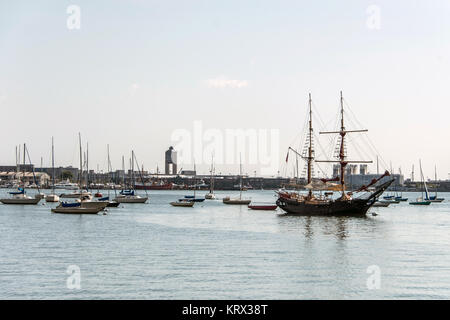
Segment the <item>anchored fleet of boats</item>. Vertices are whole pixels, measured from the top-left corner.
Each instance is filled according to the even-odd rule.
[[[386,170],[383,174],[354,191],[347,191],[345,181],[346,166],[351,163],[372,163],[367,160],[349,160],[346,147],[346,138],[348,134],[366,132],[366,129],[348,130],[345,125],[343,96],[341,91],[340,100],[339,128],[334,131],[324,131],[319,134],[335,134],[339,135],[336,158],[329,160],[319,160],[315,158],[311,93],[309,97],[308,110],[308,124],[305,145],[301,153],[289,146],[286,162],[291,151],[306,162],[307,193],[278,190],[276,203],[269,202],[253,203],[250,199],[242,198],[242,191],[247,190],[242,181],[242,162],[240,158],[239,185],[239,198],[232,198],[227,196],[222,199],[223,204],[230,205],[247,205],[250,210],[275,210],[279,207],[288,214],[300,215],[337,216],[364,216],[371,207],[385,207],[407,201],[402,194],[392,194],[386,195],[380,199],[383,193],[394,181],[390,172]],[[88,145],[86,145],[85,165],[83,165],[83,156],[81,138],[79,133],[79,143],[80,163],[78,183],[72,183],[68,181],[61,183],[55,183],[54,151],[54,142],[52,136],[52,192],[46,196],[40,192],[33,169],[34,185],[37,189],[37,193],[33,198],[26,194],[25,179],[26,155],[31,165],[30,157],[25,143],[23,147],[23,156],[22,181],[15,191],[9,192],[10,197],[0,199],[0,202],[6,205],[37,205],[44,197],[46,202],[60,202],[57,206],[51,209],[52,213],[80,214],[96,214],[108,207],[117,207],[121,204],[145,204],[150,199],[146,190],[165,190],[172,189],[172,185],[160,182],[145,183],[137,160],[134,151],[131,152],[130,168],[131,172],[131,182],[127,186],[124,173],[122,188],[117,194],[116,184],[109,181],[108,195],[103,198],[98,185],[94,200],[88,188],[90,184],[88,170]],[[193,195],[187,195],[169,204],[175,207],[193,207],[195,203],[199,203],[208,200],[215,201],[217,197],[214,191],[214,159],[212,159],[209,186],[202,181],[199,185],[194,175]],[[409,205],[429,205],[434,202],[442,202],[445,198],[439,198],[436,189],[434,195],[430,195],[423,174],[421,161],[419,161],[422,191],[422,195],[414,201],[410,201]],[[313,163],[337,163],[339,168],[338,175],[329,179],[313,179]],[[209,192],[203,197],[197,197],[196,192],[209,187]],[[112,171],[108,144],[107,151],[108,172]],[[55,189],[74,190],[57,195]],[[136,193],[136,189],[144,190],[147,195],[141,196]],[[140,183],[136,185],[135,176],[136,172],[140,179]],[[114,199],[110,200],[110,190],[114,190]],[[339,197],[333,197],[335,190],[339,193]],[[125,172],[124,158],[122,157],[123,172]],[[60,199],[73,199],[71,203]],[[435,180],[437,180],[435,167]],[[86,173],[83,177],[84,168]]]

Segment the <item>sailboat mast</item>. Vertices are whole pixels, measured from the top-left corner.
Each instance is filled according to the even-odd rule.
[[[196,192],[196,166],[194,161],[194,198],[195,200]]]
[[[212,154],[211,170],[210,175],[210,192],[212,195],[214,187],[213,174],[214,167],[213,166],[214,161],[213,158],[214,158]]]
[[[86,191],[90,190],[89,189],[89,164],[88,160],[89,162],[88,153],[88,143],[87,141],[86,152]]]
[[[132,149],[131,165],[131,170],[132,180],[132,184],[133,190],[135,189],[135,185],[134,168],[134,152]]]
[[[52,135],[52,186],[53,184],[52,189],[53,194],[55,194],[55,175],[54,158],[54,139]]]
[[[107,170],[108,184],[111,180],[110,173],[110,161],[109,148],[109,144],[107,144],[107,159],[108,163],[107,166]],[[108,198],[110,194],[110,189],[108,186]]]
[[[435,166],[435,197],[437,200],[437,191],[438,187],[437,180],[437,175],[436,164]]]
[[[123,178],[123,188],[126,189],[125,182],[125,167],[124,156],[122,156],[122,162]]]
[[[240,154],[240,169],[239,173],[240,179],[240,199],[242,199],[242,168],[241,153]]]
[[[307,168],[308,172],[307,173],[307,184],[310,184],[312,181],[312,161],[313,159],[312,142],[313,129],[312,124],[312,104],[311,93],[309,93],[309,142],[308,151]],[[313,190],[309,189],[309,197],[313,196],[312,195],[312,191]]]
[[[80,170],[79,179],[79,183],[80,191],[82,188],[82,176],[83,172],[82,161],[82,150],[81,139],[81,135],[79,132],[79,145],[80,161]]]
[[[25,189],[25,167],[26,159],[25,155],[26,151],[26,145],[24,142],[23,155],[23,167],[22,171],[23,173],[22,179],[23,177],[23,189]]]

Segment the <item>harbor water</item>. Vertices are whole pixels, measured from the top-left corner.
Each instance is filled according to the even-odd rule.
[[[336,217],[304,217],[283,215],[281,211],[253,211],[244,206],[224,205],[221,200],[207,200],[191,208],[171,207],[168,202],[175,201],[192,191],[150,191],[147,204],[122,204],[117,208],[108,208],[107,215],[68,215],[51,213],[50,208],[56,205],[43,202],[34,206],[0,205],[0,299],[450,299],[450,193],[440,193],[447,200],[427,206],[413,206],[405,202],[384,208],[372,208],[366,218]],[[262,201],[275,203],[275,191],[247,191],[242,194],[256,202]],[[228,195],[237,196],[238,192],[217,191],[218,199]],[[404,197],[414,200],[419,193],[403,193]],[[1,189],[0,196],[6,198],[8,189]],[[73,286],[72,278],[77,275],[78,286]],[[206,190],[196,194],[203,196]]]

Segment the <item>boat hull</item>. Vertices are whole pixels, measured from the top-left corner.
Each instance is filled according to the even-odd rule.
[[[137,198],[131,197],[117,197],[119,198],[115,198],[114,201],[120,203],[145,203],[148,199],[148,197],[141,197]]]
[[[173,188],[173,184],[154,185],[142,185],[136,184],[135,187],[135,189],[140,190],[172,190]]]
[[[40,198],[22,199],[16,199],[12,198],[10,199],[0,199],[0,203],[1,201],[3,204],[7,204],[24,205],[34,205],[38,204],[41,199]]]
[[[193,206],[195,202],[191,201],[181,201],[179,202],[173,202],[169,203],[173,206],[178,207],[193,207]]]
[[[78,198],[78,199],[82,197],[89,197],[87,198],[92,199],[92,194],[90,193],[72,193],[64,194],[64,193],[59,195],[60,198]]]
[[[186,197],[178,200],[181,201],[196,202],[201,202],[205,201],[205,198],[196,198],[190,197]]]
[[[109,201],[107,205],[107,207],[118,207],[120,203],[115,201]]]
[[[225,204],[232,205],[249,205],[251,201],[252,200],[236,199],[223,199],[223,203]]]
[[[277,201],[277,205],[283,210],[289,214],[311,216],[365,216],[367,212],[373,203],[366,200],[357,199],[351,200],[331,200],[327,202],[320,203],[313,203],[305,201],[301,202],[289,199],[279,198]]]
[[[107,206],[109,202],[107,201],[82,201],[81,203],[81,207],[84,208],[98,208],[101,210],[105,209]]]
[[[415,202],[411,202],[408,204],[413,205],[430,205],[431,203],[431,201],[417,201]]]
[[[58,207],[50,210],[54,213],[69,214],[97,214],[103,209],[94,207],[92,208],[76,207],[72,208]]]
[[[274,205],[248,205],[248,208],[254,210],[276,210],[277,206],[276,204]]]
[[[55,194],[50,194],[46,196],[45,199],[46,202],[59,202],[59,196]]]

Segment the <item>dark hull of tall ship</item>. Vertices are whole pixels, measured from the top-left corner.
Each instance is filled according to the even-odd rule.
[[[372,205],[376,202],[378,198],[389,186],[394,180],[392,179],[380,186],[365,199],[360,199],[358,198],[350,200],[331,200],[327,202],[310,203],[304,201],[300,202],[294,199],[291,199],[280,196],[276,203],[281,209],[292,215],[317,216],[364,216]]]
[[[135,185],[135,189],[140,190],[172,190],[173,188],[173,184],[171,183],[167,183],[169,184],[161,184],[147,185],[137,184]]]
[[[343,201],[337,200],[326,203],[313,204],[304,202],[299,203],[295,200],[283,199],[278,199],[276,203],[283,210],[290,214],[313,216],[364,216],[375,201],[355,200]]]

